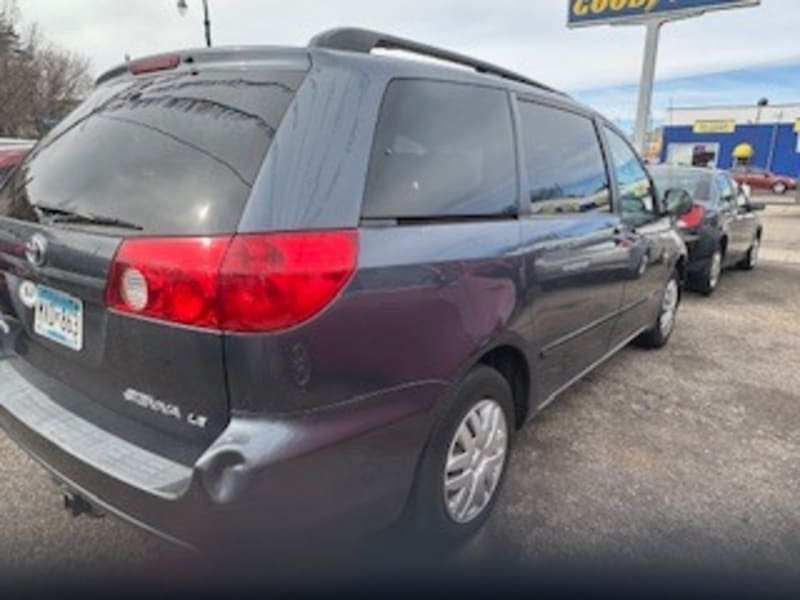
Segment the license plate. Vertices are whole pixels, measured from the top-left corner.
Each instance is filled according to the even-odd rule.
[[[83,346],[83,305],[81,301],[65,293],[43,286],[38,286],[36,299],[34,321],[34,330],[36,334],[51,341],[76,351],[81,351]]]

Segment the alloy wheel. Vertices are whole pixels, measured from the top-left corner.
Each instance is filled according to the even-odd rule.
[[[709,289],[715,289],[717,286],[721,277],[722,269],[722,253],[718,250],[713,254],[709,271]]]
[[[663,336],[668,336],[671,332],[674,326],[679,300],[679,290],[677,281],[673,278],[669,282],[665,291],[662,303],[662,309],[659,324],[660,330]]]
[[[760,239],[756,238],[754,241],[750,251],[750,266],[754,267],[758,264],[760,252]]]
[[[449,448],[444,474],[444,496],[448,514],[453,521],[460,524],[466,524],[477,518],[491,502],[502,476],[505,466],[508,449],[508,425],[505,412],[499,403],[488,397],[475,405],[467,414],[457,428]]]

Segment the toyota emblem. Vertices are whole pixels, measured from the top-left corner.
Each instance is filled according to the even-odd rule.
[[[45,263],[47,259],[47,240],[40,234],[34,234],[27,243],[25,247],[25,255],[29,263],[35,267],[42,267]]]

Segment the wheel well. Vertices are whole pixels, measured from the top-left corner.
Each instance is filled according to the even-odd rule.
[[[720,240],[720,247],[722,251],[723,256],[725,256],[727,252],[728,243],[728,239],[727,236],[723,236]]]
[[[511,346],[501,346],[491,351],[482,357],[479,363],[489,366],[500,372],[508,382],[512,392],[515,409],[515,425],[518,430],[525,422],[529,410],[530,376],[527,360],[521,351]]]

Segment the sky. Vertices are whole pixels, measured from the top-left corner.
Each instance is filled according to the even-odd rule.
[[[566,27],[567,0],[221,0],[210,0],[215,45],[261,44],[304,45],[315,33],[332,27],[350,25],[382,30],[480,57],[570,92],[621,122],[633,117],[644,39],[643,26],[610,27],[604,26],[571,30]],[[754,102],[765,95],[774,101],[800,101],[800,14],[798,0],[763,0],[759,7],[718,12],[668,24],[662,30],[653,118],[662,119],[667,106]],[[187,0],[190,9],[185,17],[179,16],[175,0],[16,0],[25,22],[37,22],[48,40],[89,57],[95,75],[123,61],[126,53],[133,57],[204,44],[201,0]]]
[[[800,103],[800,60],[793,63],[779,63],[665,79],[656,82],[652,108],[652,117],[655,127],[666,123],[670,106],[683,107],[738,105],[755,105],[760,98],[767,97],[771,104]],[[631,83],[588,89],[575,90],[571,93],[579,100],[596,108],[624,129],[631,131],[638,98],[638,84]]]

